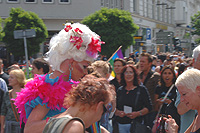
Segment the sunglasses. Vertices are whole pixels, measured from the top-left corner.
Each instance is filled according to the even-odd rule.
[[[103,114],[101,115],[103,115],[108,111],[104,104],[103,105]]]

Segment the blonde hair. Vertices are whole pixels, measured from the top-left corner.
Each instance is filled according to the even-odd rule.
[[[109,65],[106,61],[98,60],[100,61],[96,61],[91,64],[91,65],[94,69],[95,72],[95,69],[100,68],[102,70],[103,74],[106,74],[104,75],[109,74]]]
[[[185,71],[177,78],[177,79],[175,83],[176,86],[183,86],[187,88],[185,89],[189,89],[193,91],[194,92],[196,91],[196,87],[199,86],[200,86],[200,71],[197,69],[189,69]]]
[[[23,88],[25,84],[25,80],[26,81],[24,72],[20,69],[13,69],[15,70],[11,70],[9,74],[13,74],[16,78],[18,82],[19,83],[21,88]]]

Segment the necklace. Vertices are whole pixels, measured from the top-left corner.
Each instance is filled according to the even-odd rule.
[[[135,85],[132,89],[128,90],[126,88],[126,94],[130,94],[128,93],[136,88],[136,87]]]

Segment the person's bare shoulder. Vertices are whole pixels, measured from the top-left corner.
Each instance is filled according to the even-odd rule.
[[[63,131],[63,133],[83,133],[84,127],[82,123],[80,121],[76,120],[71,120],[65,127]]]

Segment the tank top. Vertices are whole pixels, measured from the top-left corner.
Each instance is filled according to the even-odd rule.
[[[72,120],[77,120],[81,122],[84,128],[83,133],[85,133],[85,126],[83,122],[80,118],[76,117],[65,116],[67,117],[55,118],[50,118],[47,123],[43,131],[43,133],[62,133],[66,125]]]

